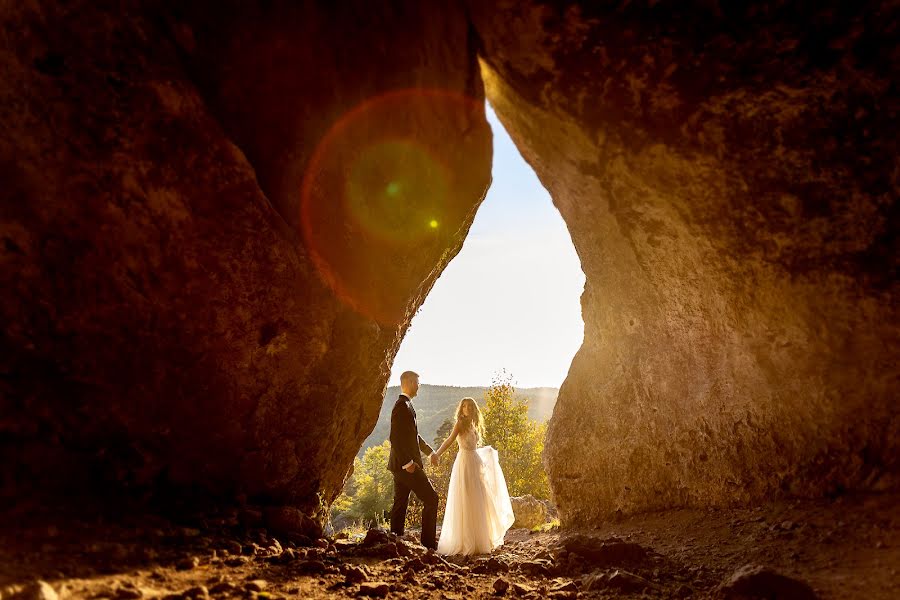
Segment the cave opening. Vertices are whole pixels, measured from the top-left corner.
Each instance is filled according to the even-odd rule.
[[[487,383],[501,370],[507,371],[519,388],[556,387],[565,377],[571,360],[582,340],[584,328],[579,301],[586,280],[565,223],[531,166],[526,162],[488,102],[485,113],[494,135],[492,182],[459,254],[452,260],[417,313],[394,360],[390,385],[398,385],[401,371],[411,368],[421,372],[424,382],[433,381],[461,387]]]
[[[755,596],[772,597],[786,580],[798,596],[896,598],[900,432],[895,248],[897,180],[897,3],[696,3],[451,2],[6,3],[3,8],[3,207],[0,229],[3,334],[0,338],[0,503],[0,597],[110,597],[499,595],[567,597],[615,594],[614,586],[638,585],[652,598],[727,595],[756,580]],[[526,262],[523,276],[503,265],[456,297],[444,331],[429,336],[424,320],[478,242],[478,229],[493,209],[521,235],[522,197],[503,210],[489,197],[467,242],[466,236],[491,180],[491,134],[482,115],[486,96],[562,214],[587,282],[581,297],[584,337],[561,386],[543,452],[562,526],[555,538],[516,529],[501,556],[474,559],[461,570],[373,530],[369,544],[347,544],[321,528],[363,441],[377,422],[392,365],[421,372],[424,384],[481,384],[504,366],[519,386],[546,385],[531,366],[479,358],[478,351],[508,359],[521,349],[561,358],[528,321],[527,340],[486,331],[533,302],[543,317],[557,315],[535,291],[557,290],[527,251],[547,259],[547,244],[536,235],[496,245]],[[412,346],[419,335],[488,372],[486,378],[444,375]],[[493,301],[499,309],[486,325],[461,312],[463,298],[483,310]],[[408,323],[433,288],[400,353]],[[597,564],[612,552],[622,562]]]
[[[449,264],[414,317],[398,351],[376,425],[359,449],[353,471],[332,513],[332,525],[338,530],[363,517],[363,503],[377,496],[378,504],[367,524],[378,523],[377,513],[388,509],[393,496],[390,475],[382,467],[388,451],[391,410],[399,394],[400,373],[412,369],[421,375],[421,386],[414,401],[420,435],[437,449],[452,429],[458,403],[464,397],[473,397],[483,412],[487,429],[482,444],[497,446],[511,496],[533,496],[550,506],[550,491],[541,456],[546,429],[572,358],[582,343],[584,330],[580,303],[585,277],[566,225],[531,166],[525,160],[488,102],[485,112],[493,133],[492,182],[459,253]],[[445,493],[456,444],[438,467],[428,466],[429,475],[439,493]],[[510,423],[500,431],[500,421]],[[409,510],[412,519],[418,510]]]

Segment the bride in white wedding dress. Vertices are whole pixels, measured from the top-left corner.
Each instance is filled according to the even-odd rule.
[[[480,411],[473,398],[462,398],[456,412],[457,422],[451,434],[431,457],[432,464],[437,464],[439,458],[454,441],[458,442],[459,450],[451,472],[444,517],[437,549],[438,554],[449,555],[462,554],[466,555],[489,553],[498,546],[502,545],[506,531],[513,525],[514,517],[506,482],[498,461],[498,452],[490,446],[478,448],[478,443],[483,436],[484,428]]]

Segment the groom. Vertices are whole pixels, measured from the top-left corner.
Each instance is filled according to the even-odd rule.
[[[431,456],[433,449],[418,435],[415,411],[410,400],[416,396],[419,386],[419,375],[411,371],[406,371],[400,376],[401,393],[392,410],[390,435],[391,449],[387,468],[392,472],[394,481],[394,501],[391,513],[391,532],[403,536],[410,491],[414,492],[423,504],[421,542],[426,548],[436,549],[436,525],[438,505],[438,496],[424,472],[421,451]]]

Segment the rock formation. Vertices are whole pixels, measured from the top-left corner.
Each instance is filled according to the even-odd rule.
[[[174,488],[255,498],[269,505],[270,522],[302,524],[337,494],[359,445],[373,427],[394,355],[411,318],[446,264],[458,251],[490,178],[490,137],[483,113],[484,91],[565,218],[588,279],[582,305],[586,339],[561,390],[544,456],[564,526],[594,523],[616,513],[676,506],[745,503],[784,494],[811,495],[895,486],[898,463],[896,245],[898,15],[891,3],[818,3],[813,10],[788,3],[664,2],[582,3],[519,1],[362,2],[107,2],[27,0],[0,7],[0,173],[0,287],[0,494],[21,498],[36,486],[85,487],[85,477],[136,490]]]
[[[685,505],[708,506],[755,501],[783,494],[814,495],[895,485],[900,443],[897,397],[896,233],[898,94],[891,76],[898,69],[896,8],[826,3],[809,12],[785,3],[544,3],[503,1],[470,4],[483,47],[486,93],[502,122],[551,194],[569,229],[588,281],[582,300],[586,336],[560,392],[546,442],[545,461],[564,525],[592,523],[617,513]]]
[[[86,475],[127,488],[186,488],[216,494],[244,494],[267,503],[294,505],[311,514],[336,496],[360,444],[375,423],[393,357],[411,317],[448,261],[456,254],[489,182],[491,145],[472,37],[459,4],[405,2],[382,8],[369,4],[226,3],[56,2],[34,0],[2,6],[0,168],[3,172],[0,276],[3,334],[0,343],[0,489],[9,496],[48,485],[87,487]]]
[[[548,522],[549,515],[547,508],[542,502],[531,495],[529,494],[522,496],[510,498],[512,504],[515,520],[512,527],[532,529]]]

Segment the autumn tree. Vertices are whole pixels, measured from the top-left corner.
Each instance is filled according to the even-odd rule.
[[[528,406],[526,401],[516,397],[510,376],[504,372],[496,376],[490,387],[485,393],[482,409],[485,425],[485,445],[493,446],[498,452],[500,464],[505,476],[510,495],[515,496],[530,494],[539,499],[550,499],[549,484],[541,460],[546,429],[546,424],[541,424],[531,420],[528,416]]]

